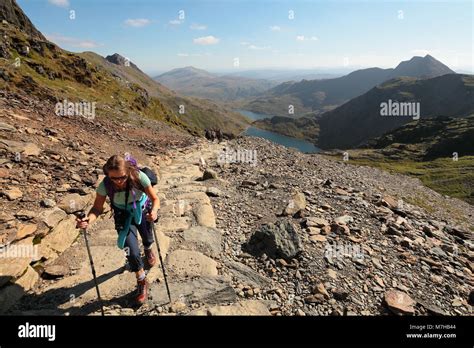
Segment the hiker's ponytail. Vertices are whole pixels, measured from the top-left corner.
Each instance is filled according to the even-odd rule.
[[[131,186],[136,188],[143,192],[145,191],[145,190],[139,178],[139,169],[136,165],[132,165],[134,164],[127,161],[126,162],[128,165],[128,173]]]

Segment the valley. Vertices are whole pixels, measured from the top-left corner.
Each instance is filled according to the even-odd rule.
[[[474,75],[451,59],[467,61],[466,54],[453,54],[466,46],[465,17],[440,16],[448,23],[441,33],[428,25],[436,20],[417,17],[421,40],[406,45],[406,37],[416,35],[382,2],[366,17],[356,18],[318,2],[327,12],[317,12],[311,2],[301,2],[298,17],[286,19],[287,9],[269,13],[267,7],[251,2],[252,10],[234,3],[201,2],[176,20],[175,3],[133,3],[124,1],[112,9],[109,2],[38,1],[4,0],[0,1],[0,315],[25,317],[104,316],[164,317],[185,316],[295,316],[334,317],[443,316],[471,316],[474,303]],[[128,249],[117,248],[117,233],[129,222],[125,229]],[[113,205],[115,192],[124,194],[124,209]],[[74,4],[80,15],[75,23],[66,16]],[[155,242],[145,245],[143,235],[153,231]],[[414,49],[429,46],[433,36],[441,49]],[[434,16],[438,8],[416,3]],[[156,174],[156,184],[152,184],[145,167]],[[85,211],[90,225],[76,218]],[[151,200],[150,213],[140,203]],[[135,257],[130,257],[130,243],[134,243]],[[125,223],[116,220],[123,213],[128,219]],[[389,44],[380,37],[390,32]],[[351,64],[344,54],[351,48]],[[346,1],[339,6],[361,6]],[[388,56],[389,48],[401,55]],[[257,16],[266,13],[272,22]]]

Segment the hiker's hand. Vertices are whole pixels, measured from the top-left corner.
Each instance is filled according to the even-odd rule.
[[[157,212],[153,211],[152,211],[148,213],[147,212],[146,217],[147,221],[152,222],[154,222],[157,218]]]
[[[76,221],[76,228],[85,229],[88,227],[89,223],[89,219],[83,219],[77,218]]]

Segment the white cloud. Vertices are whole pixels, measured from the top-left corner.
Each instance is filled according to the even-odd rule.
[[[281,27],[277,26],[270,26],[270,30],[273,31],[281,31]]]
[[[174,25],[178,25],[182,23],[179,19],[173,19],[175,20],[171,20],[170,19],[169,24]]]
[[[255,50],[262,50],[269,49],[272,47],[268,46],[259,46],[252,44],[251,43],[246,41],[242,41],[241,43],[240,41],[240,45],[247,47],[248,49]]]
[[[207,37],[202,37],[194,39],[193,41],[195,44],[204,45],[210,45],[217,44],[220,40],[217,38],[213,36],[205,36]]]
[[[68,45],[68,46],[81,48],[88,49],[94,48],[102,46],[102,45],[90,40],[83,40],[76,38],[68,37],[58,34],[53,34],[51,35],[46,35],[47,39],[61,46],[62,45]]]
[[[318,38],[316,36],[306,37],[303,35],[298,35],[297,37],[296,35],[296,40],[299,41],[318,41]]]
[[[263,46],[249,45],[248,48],[252,50],[264,50],[272,48],[269,46]]]
[[[69,7],[69,0],[48,0],[49,3],[56,6],[63,7]]]
[[[151,22],[150,20],[142,18],[138,18],[140,19],[128,19],[124,22],[127,26],[134,27],[143,27],[150,24]]]
[[[178,53],[177,56],[182,57],[187,57],[190,55],[187,53]]]
[[[192,24],[190,27],[191,30],[203,30],[207,29],[207,26],[206,25]]]

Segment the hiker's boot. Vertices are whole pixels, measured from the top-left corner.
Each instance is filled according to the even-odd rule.
[[[141,305],[145,303],[148,299],[148,295],[149,285],[145,277],[143,280],[137,280],[137,293],[136,300],[137,304]]]
[[[156,257],[152,249],[150,248],[149,250],[145,249],[145,254],[147,262],[149,266],[149,267],[153,267],[156,263]]]

